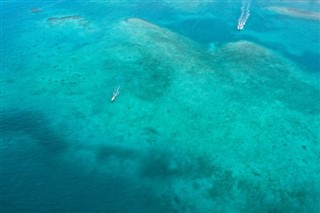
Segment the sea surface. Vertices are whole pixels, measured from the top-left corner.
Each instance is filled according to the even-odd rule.
[[[128,1],[124,0],[104,1],[16,1],[2,0],[1,8],[1,213],[213,213],[320,213],[320,4],[319,0],[291,1],[244,0],[206,1]],[[243,30],[237,30],[239,23],[243,25]]]

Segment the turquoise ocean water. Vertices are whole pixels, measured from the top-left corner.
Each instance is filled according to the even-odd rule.
[[[120,1],[1,1],[1,213],[17,212],[142,213],[205,213],[210,212],[237,213],[320,212],[320,32],[320,1],[248,1]],[[243,30],[236,30],[242,4],[249,5],[250,15]],[[109,101],[118,86],[120,93],[114,102]]]

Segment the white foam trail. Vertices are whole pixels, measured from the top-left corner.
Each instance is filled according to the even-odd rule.
[[[241,10],[241,14],[238,20],[238,24],[237,28],[239,31],[243,29],[250,15],[250,10],[251,0],[243,0],[242,3]]]

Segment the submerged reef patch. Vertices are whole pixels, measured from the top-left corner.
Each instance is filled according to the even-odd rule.
[[[224,64],[221,69],[223,70],[218,73],[224,73],[224,79],[227,79],[233,83],[238,95],[242,94],[243,92],[247,100],[250,97],[255,97],[260,100],[262,95],[265,100],[271,100],[269,101],[279,100],[289,108],[292,110],[298,111],[309,114],[318,114],[320,111],[319,105],[313,103],[320,103],[320,92],[301,71],[296,68],[295,64],[277,53],[255,43],[247,41],[240,41],[238,42],[227,44],[213,55],[217,59],[218,63]],[[225,61],[226,56],[229,60]]]
[[[79,15],[70,15],[68,16],[57,16],[51,17],[47,19],[47,23],[51,26],[60,26],[71,25],[77,27],[85,28],[86,29],[90,29],[89,23],[90,22],[81,16]]]
[[[31,11],[33,13],[39,13],[43,11],[39,8],[32,8]]]

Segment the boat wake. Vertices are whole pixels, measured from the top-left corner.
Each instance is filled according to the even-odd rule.
[[[238,20],[238,23],[237,28],[239,31],[243,30],[246,23],[250,15],[250,10],[251,0],[243,0],[242,3],[241,10],[241,14]]]

